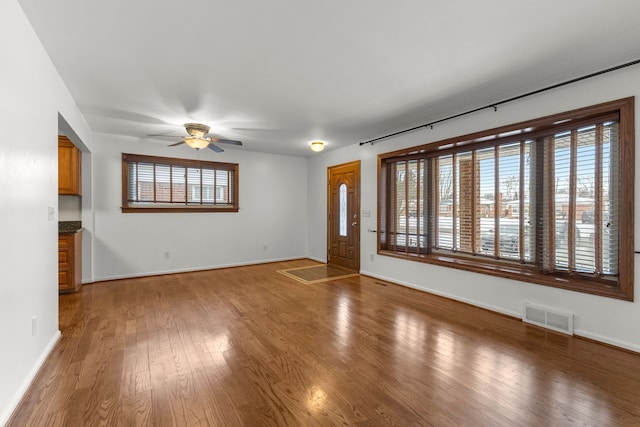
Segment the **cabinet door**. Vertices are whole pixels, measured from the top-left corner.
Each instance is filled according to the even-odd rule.
[[[80,174],[81,168],[80,164],[81,160],[80,152],[66,136],[58,136],[58,193],[64,195],[81,195]]]
[[[81,262],[82,234],[80,231],[68,234],[59,234],[59,262],[58,266],[59,272],[59,292],[76,292],[81,290],[81,283],[82,273]]]
[[[74,239],[72,234],[63,234],[59,236],[59,291],[72,291],[75,289],[74,282]]]

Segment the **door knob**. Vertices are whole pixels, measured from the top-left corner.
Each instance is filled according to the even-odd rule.
[[[353,221],[351,225],[353,226],[356,226],[357,224],[357,222],[355,221],[354,222]]]

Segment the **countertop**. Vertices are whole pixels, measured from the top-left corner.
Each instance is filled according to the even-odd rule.
[[[74,233],[80,230],[81,230],[82,226],[81,221],[59,221],[59,234],[62,233]]]

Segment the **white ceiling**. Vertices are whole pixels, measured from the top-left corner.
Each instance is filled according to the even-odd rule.
[[[308,147],[310,139],[327,140],[327,149],[337,148],[417,125],[640,58],[640,1],[632,0],[466,0],[400,0],[395,2],[379,0],[109,0],[18,0],[94,132],[133,136],[143,144],[167,144],[166,140],[148,139],[147,135],[162,133],[184,134],[183,122],[196,121],[211,125],[219,137],[242,140],[245,146],[237,149],[305,156],[314,155]]]

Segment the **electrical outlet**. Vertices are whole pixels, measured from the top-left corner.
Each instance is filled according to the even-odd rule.
[[[370,254],[370,261],[373,262],[374,260],[374,254]]]
[[[170,252],[166,251],[164,253],[164,259],[170,259]]]
[[[31,320],[32,320],[32,336],[35,336],[37,332],[37,316],[33,316]]]
[[[48,206],[48,221],[54,221],[55,219],[55,207],[53,206]]]
[[[263,251],[267,251],[268,249],[268,245],[264,244],[263,247]]]

